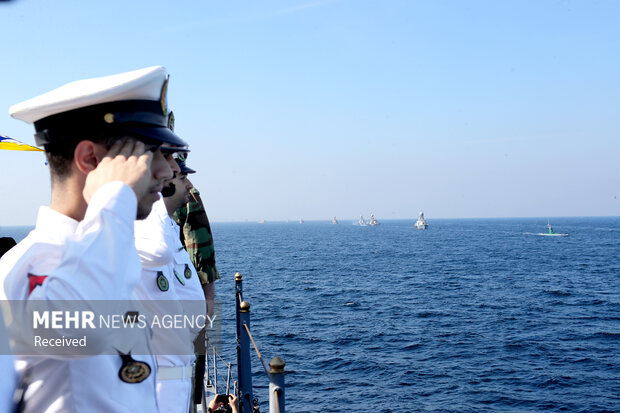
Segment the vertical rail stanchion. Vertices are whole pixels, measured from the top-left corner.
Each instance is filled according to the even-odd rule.
[[[217,388],[217,366],[216,361],[217,363],[216,356],[216,350],[214,346],[213,351],[213,359],[214,381],[214,385],[215,393],[217,394],[218,389]]]
[[[243,300],[242,281],[242,274],[238,272],[235,275],[235,292],[236,324],[236,335],[237,343],[238,359],[239,357],[239,341],[241,329],[240,316],[240,305]]]
[[[269,385],[269,413],[285,413],[285,370],[284,372],[285,363],[283,359],[279,357],[274,357],[269,364],[270,368],[269,375],[270,384]]]
[[[240,413],[252,413],[253,407],[252,374],[250,355],[250,339],[247,330],[243,327],[243,324],[250,328],[250,303],[246,301],[242,301],[239,306],[240,314],[240,321],[239,360],[239,374],[240,406]]]
[[[226,394],[230,394],[230,390],[231,372],[231,366],[229,363],[228,366],[227,378],[226,387]]]
[[[239,308],[240,304],[243,300],[243,286],[242,284],[243,278],[241,273],[237,272],[235,275],[235,289],[236,309],[237,331],[237,339],[239,338],[240,330],[241,326],[239,322],[240,312]]]
[[[240,410],[241,408],[243,402],[242,397],[240,390],[241,386],[240,382],[242,372],[241,363],[241,357],[240,334],[241,330],[240,309],[240,305],[242,301],[242,274],[238,272],[235,275],[235,300],[236,322],[236,335],[237,365],[237,377],[239,381],[237,389],[240,392],[235,392],[238,398],[240,406]]]

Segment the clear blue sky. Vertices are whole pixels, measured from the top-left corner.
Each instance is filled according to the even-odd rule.
[[[455,217],[529,217],[620,215],[620,1],[530,0],[375,1],[361,0],[287,1],[143,1],[20,0],[0,5],[1,58],[0,132],[33,144],[32,127],[9,117],[9,106],[76,79],[112,74],[159,64],[170,71],[169,103],[176,116],[176,131],[191,144],[190,166],[200,171],[191,178],[203,194],[212,221],[328,219],[335,215],[343,221],[374,212],[378,219],[413,218],[423,209],[428,219]],[[49,178],[42,154],[2,152],[2,183],[0,189],[0,225],[33,224],[38,206],[49,202]]]

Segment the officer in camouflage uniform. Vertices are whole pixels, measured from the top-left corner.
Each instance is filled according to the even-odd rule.
[[[174,221],[182,228],[181,235],[181,241],[189,254],[199,276],[208,305],[208,310],[211,316],[214,299],[214,281],[221,278],[215,262],[215,254],[212,233],[206,212],[198,190],[194,187],[190,189],[190,199],[186,205],[176,210],[173,215]],[[180,155],[177,159],[182,174],[191,174],[196,172],[185,164],[186,156]]]
[[[196,270],[201,283],[207,304],[207,310],[209,317],[213,317],[214,311],[214,281],[221,278],[215,263],[215,254],[212,233],[206,211],[198,190],[193,185],[190,190],[187,204],[174,212],[172,217],[181,229],[180,234],[181,242],[185,247]],[[196,367],[194,381],[194,389],[201,388],[205,372],[206,333],[204,329],[198,336],[194,342],[196,357]],[[195,173],[196,171],[188,167],[185,162],[187,157],[187,153],[177,155],[177,162],[180,169],[180,173],[186,175]],[[203,392],[194,391],[194,403],[199,404],[203,401],[202,396]]]

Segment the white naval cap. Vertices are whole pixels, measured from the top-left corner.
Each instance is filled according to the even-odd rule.
[[[130,134],[149,141],[184,147],[188,144],[171,131],[173,113],[168,111],[166,96],[168,76],[164,67],[155,66],[109,76],[81,80],[72,82],[46,93],[12,106],[9,110],[10,116],[35,125],[37,145],[60,142],[66,137],[83,135],[95,129],[115,134]]]

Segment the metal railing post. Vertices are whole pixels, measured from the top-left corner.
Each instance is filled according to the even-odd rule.
[[[243,300],[243,291],[242,278],[243,278],[241,273],[237,272],[235,275],[235,290],[236,324],[237,322],[236,329],[236,337],[238,341],[239,339],[241,327],[240,320],[240,304]]]
[[[270,367],[269,376],[270,383],[269,388],[269,413],[285,413],[285,370],[284,372],[285,363],[283,359],[279,357],[274,357],[269,364]]]
[[[240,396],[239,405],[241,413],[252,413],[253,409],[252,372],[250,354],[250,339],[247,331],[243,326],[244,324],[250,327],[250,303],[246,301],[242,301],[239,306],[240,321],[240,325],[238,361],[239,377],[239,394]]]
[[[237,365],[237,377],[239,381],[242,376],[241,351],[240,338],[241,327],[240,310],[240,305],[242,301],[242,274],[238,272],[235,275],[235,301],[236,323],[236,335]],[[239,389],[239,393],[236,393],[239,399],[240,409],[243,401],[240,396],[240,387]]]

